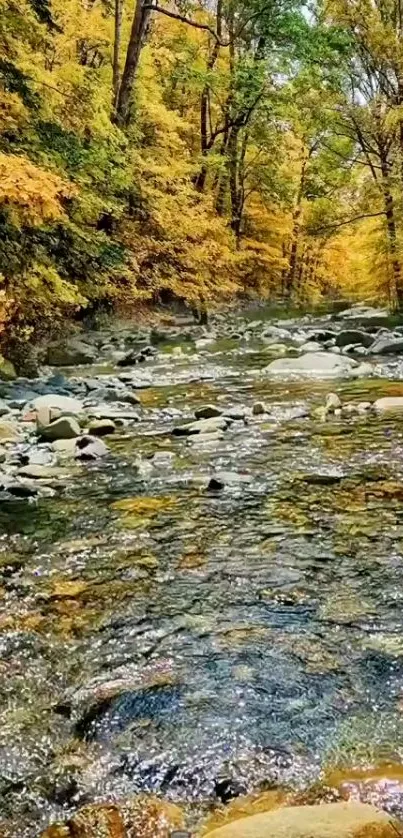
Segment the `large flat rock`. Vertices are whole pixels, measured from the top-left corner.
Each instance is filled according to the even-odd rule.
[[[297,358],[281,358],[273,361],[265,368],[265,372],[272,376],[296,377],[300,376],[309,377],[327,378],[348,377],[352,374],[353,370],[358,366],[356,361],[348,357],[325,352],[308,352]]]
[[[385,812],[381,812],[372,806],[359,803],[337,803],[324,805],[283,808],[241,819],[207,833],[206,838],[397,838],[403,836],[403,826]]]

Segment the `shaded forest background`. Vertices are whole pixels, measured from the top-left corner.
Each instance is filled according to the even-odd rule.
[[[134,0],[13,0],[0,0],[0,313],[3,338],[19,342],[39,340],[82,311],[108,308],[134,312],[138,306],[180,299],[199,309],[243,294],[306,305],[328,298],[366,299],[403,307],[402,245],[403,137],[403,14],[398,0],[332,0],[308,6],[296,0]]]

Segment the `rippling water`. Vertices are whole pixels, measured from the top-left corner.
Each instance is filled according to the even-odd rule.
[[[154,386],[143,391],[143,416],[136,428],[110,438],[111,456],[99,465],[88,465],[62,496],[36,502],[14,501],[1,506],[0,693],[1,697],[0,772],[1,811],[5,818],[18,817],[23,835],[35,834],[39,825],[92,799],[150,789],[172,798],[204,805],[231,782],[242,790],[275,781],[305,787],[330,767],[403,759],[403,560],[403,438],[401,421],[343,420],[322,425],[308,418],[296,418],[303,407],[320,405],[330,388],[354,402],[403,391],[403,386],[384,377],[352,383],[272,382],[260,372],[268,359],[257,349],[225,344],[198,358],[160,360],[146,367]],[[271,416],[233,424],[222,440],[205,446],[169,435],[179,411],[189,417],[196,406],[210,401],[223,408],[249,405],[261,398],[270,406]],[[138,453],[147,458],[156,451],[173,451],[174,460],[141,480],[134,466]],[[241,477],[220,494],[204,490],[209,476],[216,469],[237,472]],[[393,364],[385,374],[395,378]]]

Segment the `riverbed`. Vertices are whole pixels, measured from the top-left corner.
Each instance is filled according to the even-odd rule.
[[[63,489],[48,497],[3,500],[0,510],[0,670],[1,726],[0,815],[22,836],[34,836],[52,820],[62,819],[85,803],[149,791],[194,809],[194,822],[209,807],[231,795],[273,785],[308,788],[332,769],[403,762],[403,421],[366,414],[320,420],[313,413],[331,390],[351,404],[403,393],[398,357],[376,364],[372,376],[356,379],[270,378],[264,371],[271,357],[255,333],[254,340],[219,336],[197,352],[191,344],[174,341],[183,351],[173,353],[169,341],[145,367],[148,386],[139,387],[139,421],[107,437],[109,456],[81,465]],[[268,407],[264,414],[234,420],[224,433],[211,441],[172,435],[172,429],[206,403],[239,415],[260,400]],[[112,375],[116,370],[100,367],[66,370],[66,376]],[[211,475],[231,473],[222,490],[208,490]],[[148,463],[160,451],[159,465],[139,473],[138,459]],[[403,815],[403,796],[391,800],[392,809]]]

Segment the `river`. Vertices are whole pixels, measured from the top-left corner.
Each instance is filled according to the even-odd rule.
[[[355,403],[403,393],[398,357],[379,362],[372,377],[331,382],[308,378],[271,378],[263,371],[270,359],[256,329],[252,338],[223,336],[196,353],[188,342],[174,355],[169,344],[146,367],[150,386],[138,390],[142,403],[139,422],[108,437],[109,456],[79,467],[66,487],[49,498],[4,500],[0,508],[0,571],[1,817],[19,825],[16,834],[33,837],[52,819],[63,818],[88,801],[149,791],[192,805],[198,814],[214,800],[270,784],[307,788],[332,769],[403,761],[403,420],[362,415],[319,420],[311,414],[332,390],[345,402]],[[210,443],[172,434],[172,428],[208,402],[234,414],[258,401],[266,402],[268,413],[237,421]],[[138,454],[146,461],[157,452],[171,452],[152,469],[138,473]],[[218,472],[230,472],[223,491],[208,491],[209,478]],[[114,373],[98,367],[67,372],[77,378]],[[403,796],[396,795],[390,808],[403,814]]]

